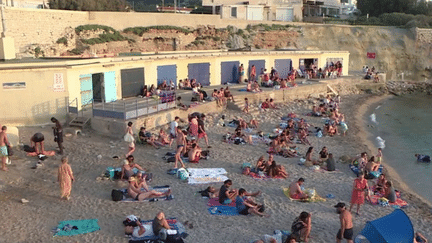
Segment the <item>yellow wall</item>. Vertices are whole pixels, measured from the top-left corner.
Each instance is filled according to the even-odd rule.
[[[56,116],[60,119],[65,118],[67,99],[69,95],[67,84],[67,72],[65,68],[53,68],[51,69],[32,69],[5,71],[1,70],[0,97],[1,102],[0,109],[0,123],[13,125],[32,124],[40,124],[49,123],[52,116]],[[57,72],[63,74],[65,92],[54,92],[53,88],[54,82],[54,76]],[[23,89],[3,89],[3,83],[14,83],[17,82],[25,82],[27,86]]]

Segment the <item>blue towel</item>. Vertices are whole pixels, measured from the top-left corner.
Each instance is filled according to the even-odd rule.
[[[237,91],[243,92],[247,92],[247,89],[243,88],[244,89],[240,89]]]
[[[87,219],[83,220],[77,220],[61,221],[57,227],[60,230],[53,236],[70,236],[88,233],[100,230],[100,228],[98,224],[98,219]],[[79,229],[74,229],[64,230],[64,229],[66,225],[69,225],[69,229],[75,226]]]
[[[240,215],[237,211],[236,207],[224,206],[217,206],[213,207],[209,207],[208,210],[211,215],[222,215],[235,216]]]

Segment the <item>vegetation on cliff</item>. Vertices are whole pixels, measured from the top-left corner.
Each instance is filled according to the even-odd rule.
[[[48,2],[50,9],[72,10],[85,11],[130,11],[130,5],[124,0],[49,0]]]

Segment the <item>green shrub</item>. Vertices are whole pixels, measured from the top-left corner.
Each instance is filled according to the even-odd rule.
[[[75,55],[79,55],[83,54],[85,50],[89,49],[89,46],[81,46],[76,48],[75,48],[70,51],[70,53],[74,54]]]
[[[218,42],[219,40],[220,42],[221,38],[217,36],[213,36],[215,37],[212,37],[214,41]]]
[[[58,44],[62,44],[67,45],[67,39],[64,37],[59,38],[56,42]]]
[[[80,34],[82,31],[89,30],[98,30],[100,29],[105,31],[105,33],[113,32],[111,33],[117,32],[116,30],[111,27],[102,25],[81,25],[75,28],[75,30],[76,34]]]
[[[34,53],[35,51],[35,56],[38,57],[39,57],[41,53],[41,49],[39,46],[35,48]]]
[[[99,34],[99,38],[81,39],[82,43],[89,45],[99,44],[108,42],[117,41],[122,41],[127,40],[130,42],[135,42],[134,40],[127,38],[123,36],[118,32],[114,32],[116,33],[109,33]]]
[[[407,23],[415,18],[415,16],[410,14],[398,13],[385,13],[381,15],[380,14],[379,18],[381,22],[381,25],[392,26],[402,26],[407,24]]]
[[[157,26],[141,27],[137,27],[127,28],[123,30],[123,32],[128,33],[132,33],[136,35],[141,36],[145,33],[148,32],[153,29],[158,30],[175,30],[183,33],[186,34],[192,33],[193,32],[187,29],[175,26],[172,26],[164,25],[162,26]]]

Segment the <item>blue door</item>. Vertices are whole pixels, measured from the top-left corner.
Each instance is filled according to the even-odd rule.
[[[116,81],[115,71],[111,71],[109,72],[105,72],[104,75],[105,93],[105,102],[113,102],[117,100],[117,96]]]
[[[93,97],[93,91],[92,78],[92,74],[85,74],[79,76],[80,84],[81,105],[82,106],[88,105],[92,103]]]
[[[189,64],[188,67],[188,77],[191,81],[191,79],[196,79],[197,83],[199,83],[204,86],[209,86],[210,84],[210,63],[195,63],[193,64]]]
[[[279,77],[285,79],[283,78],[287,78],[292,68],[292,63],[291,59],[276,59],[275,62],[275,67],[279,74]]]
[[[265,64],[265,60],[250,60],[248,64],[249,64],[248,71],[248,77],[250,77],[249,73],[251,69],[252,65],[255,65],[257,78],[258,78],[259,74],[260,76],[263,69],[266,69]]]
[[[162,66],[158,66],[157,69],[157,83],[158,85],[162,83],[165,79],[167,81],[167,85],[169,85],[171,80],[176,86],[177,84],[177,66],[175,65],[164,65]]]
[[[234,83],[238,83],[238,70],[240,63],[241,62],[235,61],[231,61],[229,62],[221,62],[221,84]]]

